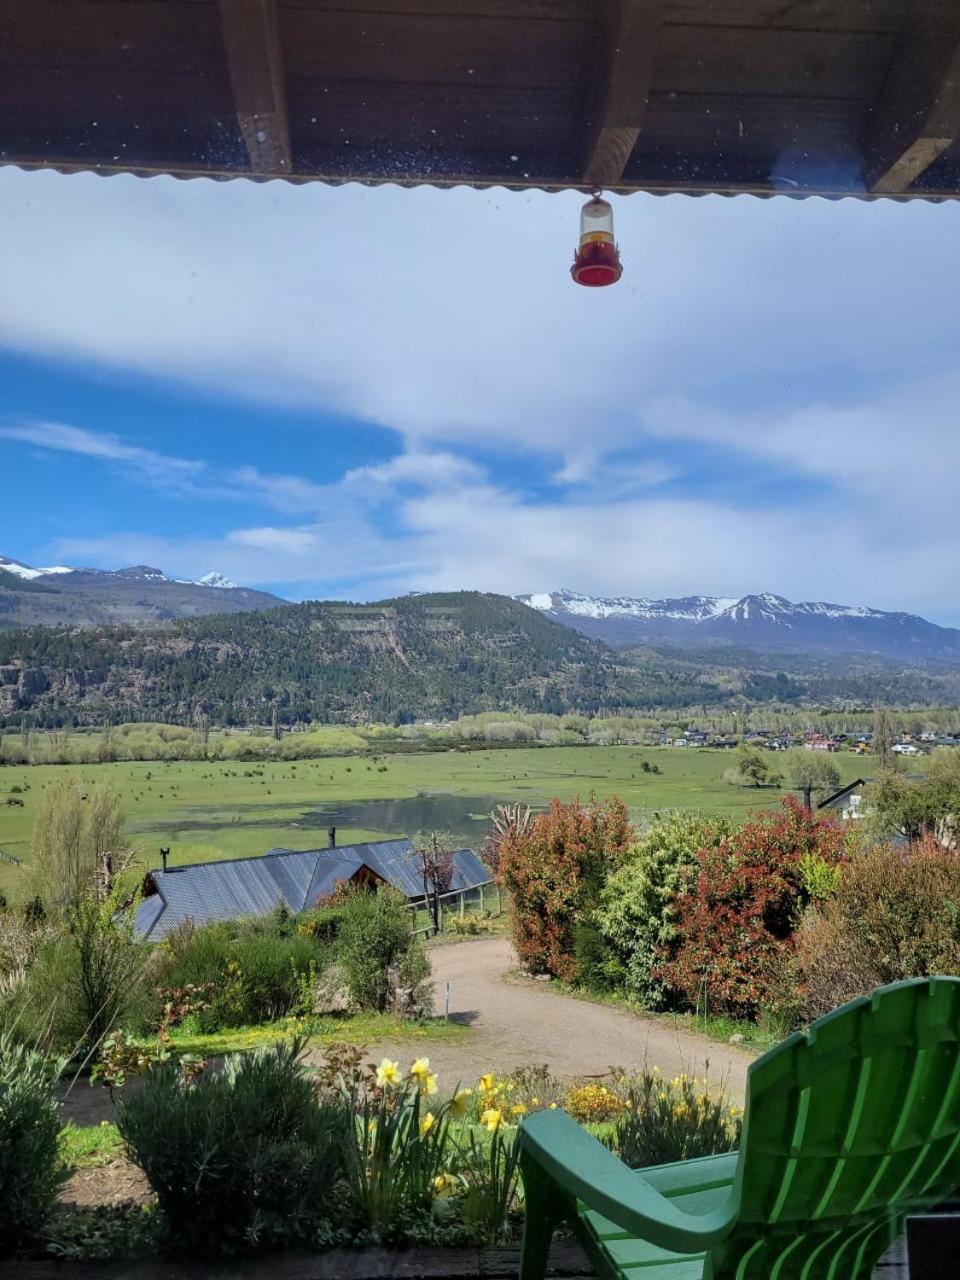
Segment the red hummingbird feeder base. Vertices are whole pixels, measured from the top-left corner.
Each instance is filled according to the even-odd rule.
[[[582,244],[576,254],[571,270],[572,279],[577,283],[589,287],[604,287],[615,283],[621,278],[622,270],[618,248],[615,244],[607,241],[595,241],[591,243]]]

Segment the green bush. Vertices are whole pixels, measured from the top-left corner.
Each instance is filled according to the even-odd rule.
[[[584,921],[577,924],[574,929],[574,946],[577,983],[588,991],[601,994],[612,991],[623,985],[624,968],[619,958],[596,924]]]
[[[281,1043],[248,1055],[229,1057],[222,1073],[207,1073],[190,1085],[171,1067],[161,1067],[148,1075],[141,1089],[118,1107],[117,1127],[157,1196],[170,1244],[196,1255],[232,1254],[272,1244],[281,1245],[305,1239],[333,1204],[342,1174],[349,1120],[342,1100],[320,1096],[302,1061],[302,1043]]]
[[[131,912],[121,910],[121,890],[117,889],[102,901],[91,894],[79,900],[49,932],[15,998],[15,1009],[24,1038],[48,1045],[52,1050],[71,1055],[95,1045],[113,1026],[124,1025],[137,1031],[144,1028],[149,1019],[146,985],[147,948],[133,936]]]
[[[357,1009],[383,1012],[387,1010],[393,993],[391,972],[395,975],[397,985],[424,994],[430,966],[422,939],[411,934],[411,920],[406,898],[394,888],[382,886],[374,893],[360,889],[350,894],[344,907],[338,942],[338,958],[345,975],[352,1005]]]
[[[601,893],[600,906],[595,916],[598,928],[620,962],[627,993],[650,1008],[663,1008],[667,1002],[667,988],[654,971],[665,950],[670,948],[676,937],[676,899],[693,884],[699,869],[698,851],[709,845],[715,845],[732,830],[728,820],[720,817],[708,821],[698,816],[674,813],[659,819],[628,851],[623,867],[609,878]]]
[[[56,1201],[59,1190],[68,1175],[60,1159],[58,1142],[59,1120],[55,1088],[58,1073],[55,1066],[42,1054],[14,1042],[9,1033],[0,1033],[0,1253],[9,1253],[36,1238],[43,1227]]]
[[[261,919],[216,923],[197,928],[182,928],[171,935],[161,951],[155,975],[158,989],[211,985],[212,992],[205,1007],[193,1015],[197,1031],[205,1033],[231,1027],[255,1025],[280,1018],[300,1008],[304,980],[324,968],[331,958],[331,949],[317,938],[299,930],[295,920],[274,915]]]

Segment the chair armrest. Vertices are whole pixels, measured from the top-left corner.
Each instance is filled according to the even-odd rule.
[[[518,1135],[521,1152],[565,1192],[617,1224],[622,1230],[668,1250],[692,1254],[701,1252],[722,1240],[730,1231],[736,1219],[736,1205],[732,1195],[717,1210],[705,1215],[690,1215],[674,1205],[643,1178],[642,1173],[632,1170],[569,1116],[560,1110],[535,1113],[524,1120]]]

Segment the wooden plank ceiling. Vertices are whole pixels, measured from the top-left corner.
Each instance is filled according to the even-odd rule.
[[[34,168],[312,180],[563,187],[653,191],[957,197],[960,186],[960,0],[2,0],[0,7],[0,162]]]

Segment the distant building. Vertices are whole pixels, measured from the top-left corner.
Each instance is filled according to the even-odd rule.
[[[264,855],[150,870],[144,881],[144,896],[136,912],[135,932],[143,939],[156,943],[188,919],[198,925],[241,918],[267,915],[281,904],[294,914],[311,908],[343,883],[366,885],[391,884],[412,900],[423,898],[423,884],[414,847],[408,839],[299,851],[275,848]],[[490,882],[490,873],[473,850],[461,849],[454,851],[451,891],[467,890]]]

